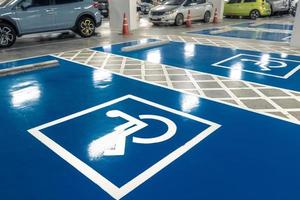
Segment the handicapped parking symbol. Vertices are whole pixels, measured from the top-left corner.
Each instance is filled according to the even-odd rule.
[[[142,144],[149,144],[160,143],[168,140],[173,137],[176,133],[177,128],[176,124],[172,121],[164,117],[156,115],[139,115],[139,119],[133,117],[119,110],[111,110],[106,113],[106,117],[115,118],[120,117],[126,120],[127,122],[123,124],[116,127],[113,132],[106,135],[97,139],[90,143],[88,149],[89,157],[92,159],[97,159],[102,156],[120,156],[125,154],[126,142],[127,137],[148,126],[149,125],[144,122],[140,120],[147,119],[157,120],[166,124],[168,128],[166,132],[160,136],[151,138],[147,138],[133,137],[132,140],[133,143]]]
[[[255,65],[259,66],[262,71],[271,71],[273,69],[283,68],[287,67],[287,64],[285,62],[276,60],[261,60],[245,59],[241,59],[241,61],[246,62],[254,62]]]
[[[238,54],[228,58],[227,58],[216,63],[212,64],[212,66],[217,67],[223,68],[235,71],[243,71],[247,73],[257,74],[262,75],[286,79],[296,73],[300,68],[300,60],[286,56],[282,54],[281,57],[276,57],[270,54],[257,55],[247,54]]]

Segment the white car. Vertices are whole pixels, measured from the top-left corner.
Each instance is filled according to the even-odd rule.
[[[300,0],[292,0],[291,5],[290,12],[295,18],[297,9],[298,1]]]
[[[182,25],[187,19],[189,10],[191,13],[191,19],[194,20],[203,20],[206,24],[210,21],[212,14],[213,5],[205,0],[167,0],[161,5],[155,6],[157,7],[152,8],[149,14],[150,21],[155,25],[164,24],[174,24],[178,26]]]

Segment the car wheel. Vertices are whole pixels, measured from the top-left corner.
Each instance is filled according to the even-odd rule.
[[[161,24],[157,23],[154,23],[152,22],[154,26],[159,26]]]
[[[93,19],[89,17],[84,17],[80,19],[79,19],[77,23],[77,29],[78,33],[80,36],[85,38],[93,36],[95,34],[95,30],[96,28],[95,23]]]
[[[6,48],[11,46],[15,43],[16,39],[16,33],[13,27],[8,24],[4,23],[0,23],[0,48]]]
[[[206,11],[204,15],[204,23],[209,23],[210,22],[211,14],[209,11]]]
[[[260,17],[260,14],[258,10],[252,10],[250,13],[249,17],[251,18],[249,19],[255,20]]]
[[[184,21],[184,16],[182,14],[178,14],[175,19],[175,24],[176,26],[180,26],[183,25]]]

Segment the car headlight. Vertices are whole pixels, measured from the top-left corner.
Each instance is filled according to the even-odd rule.
[[[176,12],[176,10],[173,10],[165,12],[165,15],[170,15]]]

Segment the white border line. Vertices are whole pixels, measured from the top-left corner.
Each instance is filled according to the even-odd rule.
[[[189,114],[146,100],[142,98],[131,95],[127,95],[122,97],[115,99],[99,105],[67,116],[45,124],[28,130],[28,132],[58,155],[59,156],[87,177],[106,192],[116,199],[120,199],[138,187],[149,179],[157,173],[166,167],[184,154],[211,134],[221,127],[221,125]],[[119,188],[95,170],[76,157],[57,143],[42,133],[41,130],[55,125],[75,118],[95,111],[122,101],[127,99],[131,99],[171,113],[185,117],[203,124],[209,125],[209,127],[204,130],[178,148],[134,178],[130,181]]]
[[[81,63],[77,61],[73,61],[63,58],[57,57],[59,56],[51,55],[54,57],[58,59],[64,60],[72,63],[72,62],[80,65],[95,69],[96,70],[100,70],[119,76],[134,80],[140,82],[166,89],[189,95],[194,96],[201,99],[201,98],[204,99],[222,104],[232,107],[237,108],[243,110],[261,115],[266,116],[280,120],[295,124],[300,125],[300,122],[296,121],[293,121],[279,116],[273,115],[266,113],[258,112],[254,110],[248,108],[244,108],[237,105],[232,104],[222,101],[204,96],[200,96],[196,94],[187,92],[182,90],[177,89],[168,87],[169,86],[161,85],[156,83],[145,81],[140,79],[115,72],[107,70],[107,69],[100,68],[90,65]],[[108,53],[106,54],[114,55],[116,54],[113,54]],[[122,56],[117,55],[115,56],[123,57],[125,56]],[[256,83],[252,83],[258,85],[260,85]],[[88,49],[92,51],[94,50]],[[300,92],[295,91],[298,93]],[[102,53],[104,52],[99,52]],[[187,70],[190,71],[192,70]]]

